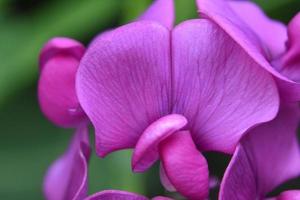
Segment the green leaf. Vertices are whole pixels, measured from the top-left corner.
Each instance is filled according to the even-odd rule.
[[[138,18],[147,8],[151,3],[151,0],[123,0],[124,2],[123,8],[122,11],[122,24],[128,23]]]

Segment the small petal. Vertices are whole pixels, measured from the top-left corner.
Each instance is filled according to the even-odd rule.
[[[89,48],[81,62],[78,73],[77,80],[77,91],[80,103],[95,127],[96,135],[96,148],[98,155],[103,156],[110,152],[120,149],[129,148],[133,148],[142,133],[152,122],[169,113],[170,107],[170,35],[168,30],[160,24],[148,21],[141,21],[129,24],[108,32],[103,36],[98,37]]]
[[[92,195],[84,199],[87,200],[147,200],[149,199],[145,197],[137,194],[124,191],[114,190],[106,190],[99,192]]]
[[[157,160],[159,156],[158,151],[158,145],[160,141],[161,141],[182,128],[188,123],[185,117],[180,115],[175,114],[171,114],[161,118],[151,124],[143,133],[139,139],[135,147],[133,154],[132,161],[132,165],[133,171],[138,172],[142,172],[146,170]]]
[[[79,43],[70,39],[62,38],[56,38],[49,41],[42,50],[41,57],[41,69],[38,87],[38,96],[41,109],[47,118],[55,124],[64,127],[76,127],[81,123],[86,120],[86,116],[82,110],[76,95],[75,86],[75,79],[81,56],[83,55],[84,47]]]
[[[228,3],[237,15],[252,29],[260,39],[260,40],[267,48],[270,51],[272,59],[276,58],[285,52],[286,48],[285,44],[287,40],[287,29],[285,25],[281,22],[270,19],[255,3],[248,1],[228,1]]]
[[[163,167],[167,176],[172,184],[176,189],[180,193],[187,198],[193,200],[203,199],[207,198],[208,194],[209,187],[208,166],[206,161],[202,154],[198,151],[188,131],[180,131],[170,136],[160,143],[159,147],[160,151],[160,155],[162,162]]]
[[[277,200],[299,200],[300,198],[300,190],[289,190],[291,191],[286,191],[280,194],[276,199]]]
[[[173,41],[173,89],[174,93],[173,97],[174,103],[173,113],[177,113],[186,117],[188,121],[188,127],[197,146],[202,150],[211,150],[232,153],[242,135],[250,128],[260,123],[272,120],[275,116],[278,110],[279,102],[277,87],[271,75],[263,69],[238,45],[221,29],[213,23],[204,19],[186,21],[175,28],[172,35]]]
[[[174,0],[155,0],[153,4],[148,8],[138,20],[150,20],[155,21],[161,24],[170,29],[174,28],[173,27],[175,15],[174,17]]]
[[[90,153],[88,138],[88,131],[86,126],[81,126],[83,127],[78,128],[75,134],[69,147],[68,151],[52,164],[47,173],[44,182],[44,193],[47,200],[63,200],[68,199],[77,200],[81,200],[85,198],[87,194],[87,173],[88,168],[87,163],[89,159]]]
[[[266,47],[260,40],[258,36],[231,8],[228,3],[228,1],[222,0],[197,0],[197,3],[200,10],[200,14],[204,17],[210,20],[215,23],[227,33],[241,48],[240,50],[243,51],[251,57],[260,67],[265,69],[275,77],[277,83],[282,97],[290,101],[300,101],[300,83],[297,83],[289,79],[281,74],[271,66],[269,62],[270,58],[267,54]]]
[[[242,139],[241,143],[236,150],[234,155],[226,171],[221,184],[220,195],[220,200],[237,200],[239,199],[250,200],[263,198],[268,193],[283,182],[300,175],[300,151],[297,139],[297,130],[300,114],[298,104],[290,105],[286,104],[282,106],[278,115],[273,121],[257,126],[252,130]]]
[[[63,55],[68,56],[66,55],[71,56],[78,60],[80,60],[83,55],[85,51],[85,47],[79,42],[75,40],[68,38],[61,37],[57,37],[48,41],[44,46],[41,51],[39,62],[40,69],[42,70],[44,66],[48,61],[49,60],[56,56]]]

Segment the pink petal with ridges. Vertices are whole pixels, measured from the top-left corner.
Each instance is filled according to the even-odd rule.
[[[180,131],[170,136],[160,143],[159,148],[162,165],[169,180],[179,193],[186,197],[187,199],[194,200],[205,199],[208,197],[209,189],[209,183],[208,166],[206,161],[204,157],[197,149],[188,131]]]

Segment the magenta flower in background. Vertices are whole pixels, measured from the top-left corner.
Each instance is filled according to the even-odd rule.
[[[216,24],[206,19],[199,19],[186,21],[172,29],[167,22],[172,22],[168,18],[173,17],[173,5],[163,7],[168,10],[160,21],[139,21],[120,27],[101,36],[94,40],[81,61],[77,76],[77,90],[80,103],[93,124],[96,132],[96,150],[99,156],[103,156],[118,149],[134,148],[132,163],[134,171],[140,172],[146,170],[159,158],[162,162],[162,181],[167,188],[173,188],[189,199],[205,199],[208,194],[208,167],[205,159],[200,152],[211,150],[232,153],[242,135],[253,126],[272,120],[277,113],[279,105],[277,86],[273,79],[272,75],[253,59],[251,55]],[[165,4],[157,4],[159,8]],[[152,12],[157,13],[153,8]],[[167,3],[173,1],[163,1]]]
[[[48,119],[58,126],[67,127],[76,127],[84,121],[88,120],[82,109],[78,100],[75,88],[75,82],[76,74],[79,64],[79,62],[85,51],[85,49],[83,45],[76,41],[68,38],[58,38],[60,37],[51,39],[47,42],[41,51],[40,58],[40,76],[38,86],[38,96],[41,110]]]
[[[282,24],[269,19],[264,14],[255,4],[245,1],[228,1],[214,0],[210,1],[198,0],[198,5],[200,9],[200,14],[216,23],[241,46],[264,68],[274,76],[279,89],[281,100],[280,109],[275,119],[270,122],[260,125],[250,130],[242,139],[234,154],[222,180],[219,198],[223,200],[230,200],[241,199],[245,200],[260,199],[264,199],[268,193],[288,179],[294,178],[300,175],[300,151],[297,136],[297,128],[299,124],[300,115],[299,110],[299,86],[300,66],[299,29],[300,21],[299,14],[292,19],[287,28]],[[288,200],[299,199],[299,191],[288,191],[272,199],[283,200]]]
[[[47,200],[74,199],[82,199],[87,196],[87,178],[86,174],[87,168],[87,161],[90,155],[90,150],[88,138],[88,132],[87,128],[88,120],[79,103],[75,88],[75,79],[80,60],[85,50],[84,46],[77,41],[67,38],[54,38],[45,44],[41,52],[40,59],[40,77],[38,87],[38,96],[41,109],[47,118],[55,124],[62,127],[71,127],[76,129],[73,140],[68,151],[57,160],[49,169],[45,178],[44,187],[44,193]],[[70,181],[74,186],[70,187]]]

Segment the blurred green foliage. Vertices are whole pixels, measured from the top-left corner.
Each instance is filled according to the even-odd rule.
[[[150,0],[50,0],[41,1],[37,0],[0,0],[0,121],[1,125],[0,156],[1,160],[0,171],[0,199],[42,199],[42,184],[44,173],[53,160],[64,151],[71,136],[72,130],[66,130],[55,127],[41,115],[36,98],[36,84],[38,76],[38,59],[39,51],[44,43],[50,38],[56,36],[65,36],[74,38],[86,44],[96,35],[100,32],[134,20],[152,1]],[[145,174],[132,174],[130,168],[130,151],[125,151],[112,154],[103,160],[93,155],[90,164],[90,193],[109,188],[128,190],[152,196],[158,194],[163,194],[163,189],[159,182],[158,171],[158,165]],[[270,16],[286,22],[300,9],[300,0],[274,0],[270,1],[256,0]],[[193,0],[176,0],[177,23],[187,19],[197,17],[196,7]],[[214,174],[221,175],[229,158],[215,160],[216,155],[211,158],[208,154],[208,158],[214,170]]]

